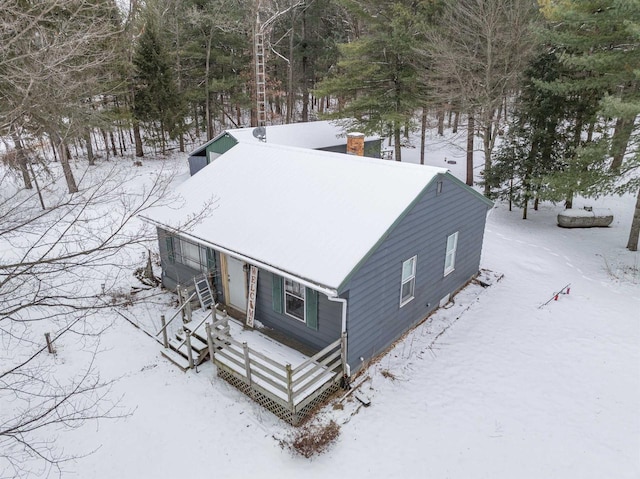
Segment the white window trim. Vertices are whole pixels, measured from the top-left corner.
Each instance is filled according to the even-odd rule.
[[[306,324],[306,287],[303,285],[292,280],[290,282],[300,285],[302,292],[302,296],[299,296],[293,292],[287,291],[287,282],[288,281],[285,277],[283,280],[284,308],[284,314],[296,320]],[[303,301],[303,320],[287,311],[287,294],[288,294]]]
[[[401,273],[400,299],[400,308],[412,301],[415,297],[415,284],[417,264],[417,255],[416,255],[402,262]],[[413,261],[413,265],[412,272],[408,279],[403,280],[402,275],[404,270],[404,266],[408,261]],[[412,292],[411,296],[403,300],[402,293],[403,295],[403,286],[408,282],[413,282]]]
[[[446,247],[447,249],[445,255],[445,263],[444,276],[447,276],[455,270],[455,265],[457,249],[458,237],[459,232],[457,231],[447,237]],[[450,250],[448,249],[449,243],[449,239],[454,236],[453,248]],[[447,258],[451,256],[451,263],[449,267],[447,267]]]

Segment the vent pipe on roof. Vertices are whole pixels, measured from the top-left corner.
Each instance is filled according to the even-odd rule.
[[[357,132],[347,133],[347,147],[346,152],[350,155],[364,156],[364,142],[365,134]]]

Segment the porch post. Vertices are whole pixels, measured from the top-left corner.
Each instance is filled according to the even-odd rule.
[[[189,330],[183,329],[185,333],[186,337],[186,343],[188,359],[190,368],[193,369],[194,367],[193,350],[191,344],[191,334]]]
[[[205,329],[207,337],[207,342],[211,360],[214,365],[215,363],[214,357],[215,351],[211,330],[211,326],[209,323],[205,323]]]
[[[294,412],[293,390],[292,371],[291,364],[287,363],[285,367],[286,369],[287,381],[287,385],[288,401],[291,412]]]
[[[250,366],[249,349],[247,343],[248,342],[242,342],[243,346],[245,365],[245,370],[248,382],[249,387],[252,387],[251,370]]]

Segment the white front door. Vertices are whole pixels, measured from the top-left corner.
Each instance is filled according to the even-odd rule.
[[[247,283],[246,278],[246,274],[244,269],[245,263],[227,255],[227,301],[229,305],[241,312],[246,312],[247,304],[247,293],[246,289]]]

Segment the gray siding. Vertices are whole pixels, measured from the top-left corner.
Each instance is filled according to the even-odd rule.
[[[342,304],[330,301],[324,294],[318,294],[318,330],[310,329],[306,324],[283,313],[276,313],[272,306],[272,273],[259,269],[255,319],[268,327],[293,338],[313,350],[318,351],[339,338],[341,333]],[[171,290],[175,290],[178,284],[187,284],[191,285],[194,277],[203,274],[198,270],[180,263],[179,257],[173,262],[169,260],[166,239],[169,234],[164,230],[157,228],[162,268],[162,280],[163,286]],[[214,280],[217,293],[217,302],[225,303],[220,274],[220,253],[215,251],[215,258],[216,270]],[[179,242],[175,241],[175,247],[179,250]]]
[[[266,326],[275,330],[286,334],[312,349],[318,351],[339,338],[341,333],[341,326],[342,304],[330,301],[324,294],[318,294],[318,331],[309,328],[306,324],[283,313],[278,313],[273,310],[272,303],[272,273],[260,270],[258,276],[258,281],[256,307],[256,319]]]
[[[348,321],[348,360],[354,373],[361,365],[360,357],[367,360],[384,351],[402,334],[438,307],[439,302],[445,295],[456,291],[478,272],[488,205],[450,178],[440,175],[437,180],[443,181],[443,191],[437,196],[437,181],[433,182],[409,212],[392,230],[380,245],[348,281],[343,290],[349,292]],[[415,298],[400,308],[401,263],[417,254]],[[454,271],[445,277],[444,270],[447,236],[459,231]]]
[[[188,159],[190,176],[196,175],[195,174],[206,166],[207,166],[207,157],[203,156],[190,156]]]
[[[166,237],[170,234],[161,228],[157,228],[157,232],[159,244],[159,251],[161,260],[162,272],[162,285],[169,290],[175,291],[178,284],[193,286],[193,278],[202,274],[204,272],[181,263],[177,257],[174,261],[170,261],[167,249]],[[215,259],[214,284],[216,291],[216,298],[218,302],[224,302],[220,271],[220,256],[218,252],[215,252]],[[179,255],[180,245],[176,236],[174,234],[176,251]]]

